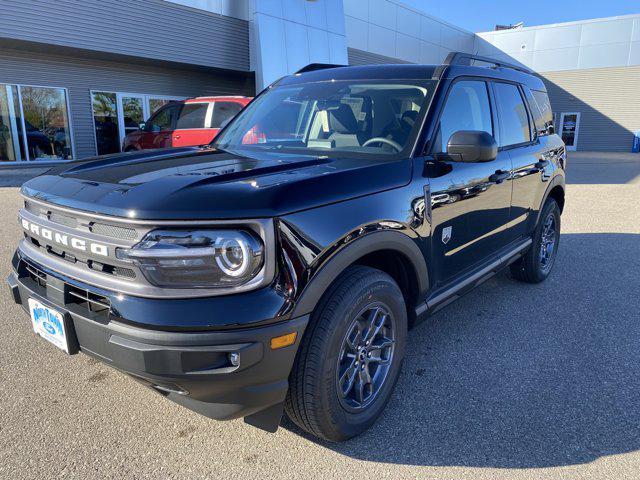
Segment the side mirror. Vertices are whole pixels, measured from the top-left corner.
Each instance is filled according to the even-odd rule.
[[[551,122],[547,127],[547,134],[552,135],[555,133],[555,128],[553,124]]]
[[[447,155],[453,161],[469,163],[480,162],[488,162],[496,159],[498,151],[498,146],[493,136],[486,132],[482,131],[468,131],[462,130],[454,133],[450,138],[447,145]]]
[[[145,122],[141,122],[139,125],[139,129],[141,130],[145,130],[146,127],[146,123]]]

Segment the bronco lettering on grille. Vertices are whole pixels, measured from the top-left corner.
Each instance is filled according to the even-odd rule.
[[[108,246],[98,243],[92,242],[88,240],[72,236],[46,228],[28,221],[27,219],[21,218],[22,227],[28,232],[41,237],[52,242],[66,247],[70,247],[74,249],[106,257],[109,256],[109,251]]]

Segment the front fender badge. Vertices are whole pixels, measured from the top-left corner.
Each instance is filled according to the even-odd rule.
[[[450,240],[452,236],[452,226],[449,226],[442,229],[442,243],[447,244]]]

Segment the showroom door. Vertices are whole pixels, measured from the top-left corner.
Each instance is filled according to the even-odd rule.
[[[117,107],[118,116],[118,120],[120,140],[121,145],[125,136],[133,132],[138,131],[142,122],[149,117],[148,104],[144,95],[121,93],[117,93],[118,109]]]
[[[562,139],[566,146],[567,150],[575,151],[577,146],[580,120],[580,112],[562,112],[560,120],[560,132]]]

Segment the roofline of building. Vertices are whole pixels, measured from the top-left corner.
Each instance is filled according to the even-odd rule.
[[[529,31],[533,30],[575,25],[595,23],[606,21],[612,21],[631,18],[635,19],[636,18],[640,19],[640,13],[636,14],[631,14],[618,16],[604,17],[599,18],[556,23],[539,25],[525,27],[514,29],[498,30],[479,32],[475,33],[478,35],[484,35],[495,34],[499,35],[512,33],[514,32]]]

